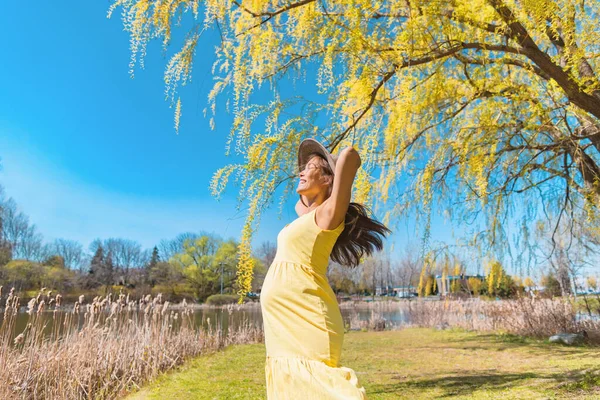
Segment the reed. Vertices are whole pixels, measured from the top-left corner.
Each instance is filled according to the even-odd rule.
[[[195,327],[191,308],[184,301],[175,307],[162,299],[160,294],[155,297],[146,296],[136,301],[123,294],[116,296],[96,297],[86,304],[83,296],[66,312],[59,312],[62,300],[60,295],[52,296],[51,292],[43,291],[27,304],[28,322],[23,332],[15,332],[15,320],[20,307],[19,300],[12,289],[5,301],[0,333],[0,399],[110,399],[119,397],[151,380],[161,373],[181,364],[187,358],[216,351],[230,344],[256,343],[263,340],[263,331],[246,320],[232,329],[232,323],[226,335],[220,327],[204,329]]]
[[[559,333],[575,333],[586,330],[590,342],[600,344],[600,319],[583,317],[578,311],[573,299],[524,297],[517,299],[497,301],[487,301],[476,298],[460,300],[443,299],[439,300],[412,300],[392,302],[375,302],[371,303],[347,302],[340,304],[340,309],[363,310],[372,310],[370,321],[360,321],[356,313],[351,314],[350,329],[377,330],[382,324],[377,322],[382,311],[404,313],[405,326],[437,328],[455,327],[470,330],[485,332],[503,332],[518,335],[546,339],[550,336]]]

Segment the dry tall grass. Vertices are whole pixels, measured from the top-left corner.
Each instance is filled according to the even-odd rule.
[[[387,329],[392,330],[398,327],[393,325],[388,321],[378,312],[372,309],[369,318],[370,319],[362,320],[359,318],[358,313],[355,312],[350,314],[349,329],[351,330],[374,331],[382,331]]]
[[[397,312],[404,314],[401,319],[405,320],[407,325],[423,327],[459,327],[467,330],[504,332],[519,335],[546,339],[550,336],[562,332],[574,333],[586,330],[592,342],[600,343],[600,320],[596,319],[578,317],[577,310],[572,300],[559,298],[547,299],[523,297],[515,300],[485,301],[477,298],[464,300],[418,300],[391,302],[387,301],[370,303],[348,302],[340,304],[340,308],[356,310],[372,310],[370,321],[359,321],[357,317],[351,319],[351,328],[376,329],[376,322],[381,319],[380,312]]]
[[[217,350],[230,344],[259,342],[263,340],[262,330],[248,321],[235,328],[230,328],[226,336],[220,328],[206,330],[194,328],[191,309],[184,302],[175,310],[158,295],[154,298],[148,296],[138,301],[130,300],[126,295],[97,297],[89,304],[84,304],[83,295],[68,313],[57,312],[61,304],[60,294],[52,297],[50,292],[43,292],[28,303],[27,310],[29,321],[23,332],[15,332],[15,322],[19,307],[19,300],[11,290],[5,303],[0,336],[0,399],[101,399],[116,398],[152,379],[162,372],[179,365],[187,358]],[[50,308],[51,312],[43,312]]]

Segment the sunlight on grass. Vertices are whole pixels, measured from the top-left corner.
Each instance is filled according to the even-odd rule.
[[[371,332],[349,332],[345,337],[342,364],[354,369],[367,391],[369,399],[423,399],[442,398],[465,399],[591,399],[600,397],[596,371],[600,349],[583,347],[566,347],[509,335],[479,334],[457,330],[438,331],[427,329],[407,329],[399,331]],[[175,372],[161,376],[158,380],[128,399],[265,399],[264,376],[264,344],[231,346],[222,352],[197,358]]]

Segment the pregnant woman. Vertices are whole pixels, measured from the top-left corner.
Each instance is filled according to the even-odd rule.
[[[357,151],[351,147],[342,150],[338,157],[334,157],[318,142],[312,139],[305,139],[298,148],[299,184],[296,190],[300,197],[295,209],[299,217],[282,229],[277,236],[277,254],[267,273],[261,292],[261,302],[267,355],[265,369],[268,400],[366,399],[366,393],[353,370],[339,365],[344,333],[344,325],[335,295],[328,283],[326,274],[330,257],[333,261],[348,267],[356,267],[362,257],[382,248],[382,238],[391,231],[378,221],[368,218],[366,207],[350,201],[353,182],[361,161]]]

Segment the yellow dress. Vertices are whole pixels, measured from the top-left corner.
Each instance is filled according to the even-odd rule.
[[[344,333],[344,325],[335,295],[328,282],[326,275],[330,254],[337,239],[344,228],[344,221],[334,230],[323,230],[315,222],[315,210],[311,210],[285,226],[278,234],[276,256],[267,273],[261,291],[260,302],[263,316],[266,353],[265,373],[268,400],[366,399],[366,393],[353,370],[339,365]]]

